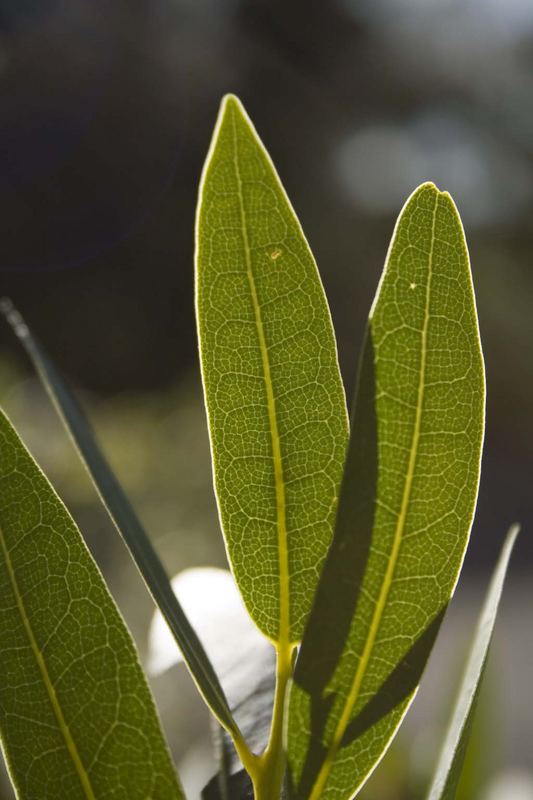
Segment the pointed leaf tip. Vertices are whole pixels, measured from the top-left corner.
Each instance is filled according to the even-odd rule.
[[[347,414],[331,319],[314,259],[274,167],[240,101],[231,95],[224,98],[203,173],[198,205],[196,235],[196,303],[202,373],[210,433],[217,500],[232,569],[248,609],[259,628],[272,640],[298,641],[311,604],[318,572],[331,539],[337,491],[342,469],[347,438]]]

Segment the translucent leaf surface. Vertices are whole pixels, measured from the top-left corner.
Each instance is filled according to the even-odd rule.
[[[329,544],[347,438],[347,417],[331,320],[313,257],[268,155],[238,100],[230,95],[223,102],[202,178],[197,219],[197,312],[202,369],[214,464],[214,475],[220,514],[232,568],[249,612],[262,631],[274,641],[298,641],[311,604],[319,572]]]
[[[0,733],[11,776],[20,800],[176,800],[182,797],[155,709],[129,633],[71,517],[3,414],[0,415]]]
[[[469,741],[475,711],[504,582],[512,550],[519,531],[518,526],[513,526],[508,534],[488,591],[478,624],[472,647],[460,688],[449,729],[446,736],[433,782],[427,800],[454,800],[461,775],[467,746]]]
[[[385,752],[414,695],[437,630],[457,580],[469,534],[477,495],[484,422],[484,376],[468,256],[461,223],[450,196],[425,183],[410,196],[398,220],[380,286],[370,315],[360,370],[347,463],[341,489],[335,534],[297,662],[290,700],[288,743],[292,796],[299,800],[340,799],[353,797]]]

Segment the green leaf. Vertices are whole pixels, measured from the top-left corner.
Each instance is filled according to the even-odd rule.
[[[172,586],[196,630],[219,675],[233,714],[244,739],[253,753],[263,753],[269,740],[275,684],[276,660],[274,649],[253,623],[243,604],[242,598],[230,572],[217,568],[206,567],[186,569],[172,579]],[[253,795],[251,780],[243,770],[229,735],[214,723],[212,733],[219,764],[219,773],[209,783],[204,792],[206,800],[240,800]],[[156,612],[151,623],[148,640],[148,674],[158,674],[182,659],[164,625],[160,612]]]
[[[0,731],[11,776],[20,800],[135,800],[173,800],[184,797],[177,781],[155,709],[131,637],[71,517],[19,439],[4,415],[0,413]]]
[[[0,309],[21,341],[70,436],[95,485],[101,499],[117,529],[124,541],[145,582],[148,589],[164,617],[182,653],[190,672],[206,702],[224,727],[232,733],[239,733],[223,690],[213,667],[202,645],[176,597],[164,568],[146,532],[100,448],[89,423],[85,417],[73,394],[41,344],[32,334],[28,326],[10,300],[4,298],[0,303]]]
[[[238,99],[229,95],[223,101],[202,179],[197,218],[197,313],[202,370],[213,456],[216,493],[231,566],[249,612],[260,629],[273,641],[299,641],[312,601],[319,571],[331,540],[334,513],[347,440],[347,416],[331,320],[313,256],[270,159]]]
[[[468,256],[461,223],[450,196],[425,183],[412,194],[399,217],[374,305],[371,310],[361,362],[349,449],[341,490],[334,537],[299,654],[291,692],[288,728],[288,751],[292,796],[301,800],[352,798],[382,757],[411,702],[461,566],[471,526],[477,494],[484,423],[484,375]]]
[[[428,795],[428,800],[454,800],[461,774],[476,707],[504,582],[510,558],[520,527],[515,525],[508,532],[499,560],[493,575],[481,613],[449,728],[443,746],[433,782]]]

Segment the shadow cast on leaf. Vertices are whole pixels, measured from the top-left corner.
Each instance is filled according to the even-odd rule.
[[[324,567],[295,668],[294,683],[307,693],[310,702],[311,734],[300,778],[296,786],[289,775],[288,788],[291,800],[304,800],[309,796],[328,752],[328,746],[324,744],[326,727],[337,694],[327,690],[344,651],[355,614],[372,542],[378,479],[378,431],[376,413],[375,359],[371,331],[368,327],[363,346],[352,418],[352,428],[341,489],[334,536]],[[436,615],[385,680],[378,691],[347,726],[341,744],[341,748],[355,741],[411,696],[418,684],[445,612],[446,606]]]

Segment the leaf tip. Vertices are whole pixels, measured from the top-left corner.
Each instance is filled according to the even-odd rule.
[[[442,190],[432,181],[425,181],[416,188],[413,194],[417,194],[424,191],[431,191],[432,193],[454,205],[455,205],[452,197],[450,193],[446,190]]]
[[[415,193],[423,191],[430,191],[435,194],[441,197],[451,200],[451,196],[447,190],[441,190],[433,181],[429,180],[422,183],[415,189]]]
[[[441,193],[439,189],[433,181],[424,181],[423,183],[419,185],[418,190],[430,190],[437,193]]]
[[[237,95],[231,92],[228,92],[223,95],[221,102],[221,107],[223,108],[229,105],[241,106],[242,104]]]
[[[510,527],[507,533],[507,539],[514,544],[515,541],[521,531],[521,524],[515,521]]]
[[[227,113],[236,113],[244,117],[248,117],[242,103],[238,96],[232,93],[226,93],[222,98],[220,105],[219,115],[220,119],[223,119]]]
[[[446,190],[441,190],[433,181],[427,181],[423,183],[414,191],[412,196],[417,196],[424,191],[429,191],[439,200],[443,201],[444,205],[448,207],[462,231],[463,237],[464,239],[464,230],[460,215],[456,204],[451,194]]]
[[[230,128],[236,123],[239,124],[244,123],[245,126],[253,130],[253,126],[249,117],[240,99],[234,93],[226,93],[221,99],[216,122],[211,142],[211,146],[206,161],[206,166],[210,161],[215,147],[219,139],[221,131],[225,129]]]
[[[0,298],[0,313],[7,319],[9,315],[14,309],[14,305],[11,299],[5,295]]]
[[[410,207],[413,202],[417,203],[421,196],[430,197],[435,200],[442,199],[451,205],[455,210],[455,206],[450,194],[446,191],[442,191],[433,181],[428,180],[421,183],[413,190],[406,200],[400,216],[401,217],[403,212],[406,208]]]
[[[437,196],[450,206],[462,227],[461,219],[454,199],[449,191],[445,190],[441,190],[434,182],[428,182],[422,186],[431,187]]]
[[[29,331],[27,326],[22,316],[9,297],[4,296],[0,298],[0,312],[4,317],[13,330],[16,335],[19,339],[24,339],[28,337]]]

